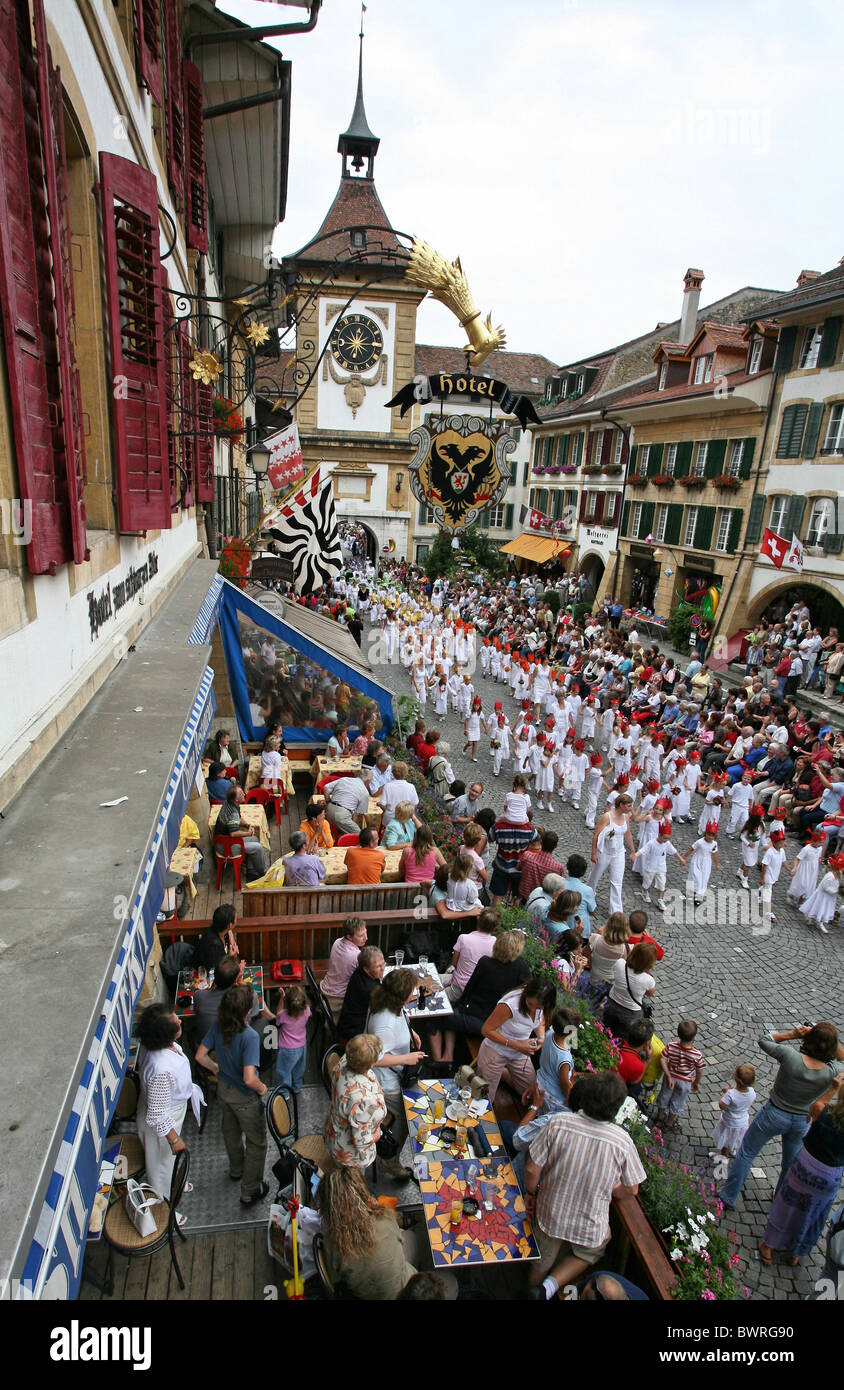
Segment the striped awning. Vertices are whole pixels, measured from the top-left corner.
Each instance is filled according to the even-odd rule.
[[[569,543],[538,535],[528,532],[521,535],[501,547],[501,553],[508,554],[527,559],[539,564],[555,559],[563,558],[571,553],[572,547]]]

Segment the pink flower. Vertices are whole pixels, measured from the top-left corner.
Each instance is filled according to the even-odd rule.
[[[703,1299],[715,1301],[716,1296],[714,1292],[709,1289],[704,1289],[701,1295],[702,1300]]]

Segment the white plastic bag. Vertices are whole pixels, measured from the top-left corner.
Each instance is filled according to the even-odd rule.
[[[124,1204],[127,1215],[141,1237],[145,1238],[154,1235],[158,1226],[150,1208],[165,1201],[152,1187],[130,1178],[127,1182]]]
[[[268,1251],[271,1257],[277,1260],[289,1274],[293,1271],[292,1219],[286,1205],[271,1204],[268,1225]],[[301,1279],[307,1279],[316,1272],[312,1249],[314,1236],[322,1230],[321,1218],[315,1210],[300,1206],[296,1216],[299,1271]]]

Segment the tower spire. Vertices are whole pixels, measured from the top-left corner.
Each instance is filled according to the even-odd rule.
[[[343,178],[358,177],[373,178],[374,158],[380,143],[379,138],[370,130],[364,106],[362,65],[364,30],[364,14],[367,6],[362,2],[359,39],[359,65],[356,98],[352,116],[348,129],[339,137],[338,150],[342,157]]]

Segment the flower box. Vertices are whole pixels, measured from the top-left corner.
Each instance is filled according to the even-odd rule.
[[[577,472],[578,465],[570,464],[565,464],[560,466],[560,472],[565,475],[571,475]]]
[[[535,465],[532,470],[532,476],[545,476],[546,472],[546,467],[543,465]]]
[[[689,488],[702,488],[706,486],[708,479],[695,475],[686,475],[676,480],[680,485]]]
[[[741,480],[735,476],[722,474],[714,477],[710,480],[711,486],[715,488],[735,491],[741,487]]]
[[[651,481],[655,487],[670,488],[674,486],[675,478],[671,475],[663,474],[659,474],[654,476]]]
[[[606,467],[602,470],[609,475],[618,475],[622,473],[623,469],[622,465],[613,464]]]
[[[600,465],[585,465],[583,469],[584,474],[590,476],[599,474],[602,471]]]
[[[629,486],[636,488],[641,488],[646,487],[649,481],[650,481],[647,476],[636,473],[629,475],[627,481]]]
[[[234,439],[242,437],[245,432],[243,417],[235,409],[231,401],[215,394],[212,409],[214,434],[219,437]]]

